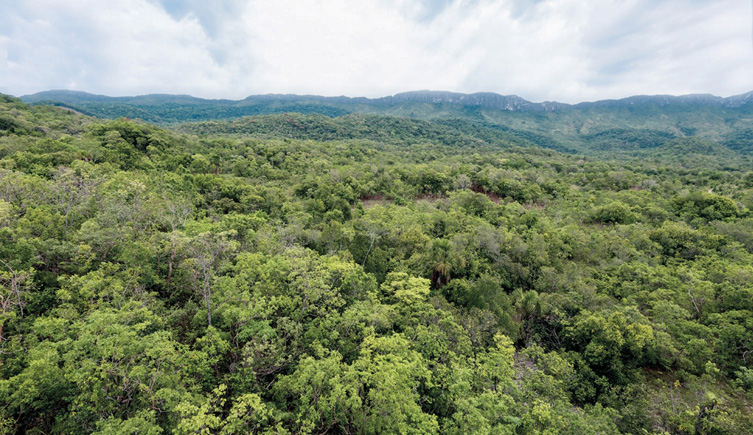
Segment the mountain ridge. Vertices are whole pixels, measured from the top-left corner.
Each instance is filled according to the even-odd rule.
[[[324,96],[305,94],[262,94],[250,95],[240,100],[224,99],[207,99],[184,94],[150,94],[116,97],[79,91],[61,90],[49,90],[21,96],[22,101],[33,104],[51,102],[75,104],[87,101],[93,101],[141,105],[175,103],[204,105],[209,104],[216,104],[232,106],[242,106],[250,103],[274,101],[279,102],[304,101],[323,103],[346,104],[351,103],[382,106],[393,104],[414,103],[447,104],[487,108],[510,111],[539,111],[544,112],[557,111],[576,108],[603,107],[642,104],[655,104],[661,106],[673,104],[700,104],[721,107],[734,108],[753,103],[753,91],[728,97],[722,97],[709,94],[661,95],[635,95],[622,98],[580,102],[573,104],[552,101],[534,102],[515,95],[504,95],[491,92],[464,93],[422,90],[404,92],[377,98],[338,96]]]
[[[673,139],[694,136],[719,143],[747,153],[753,152],[753,92],[724,98],[708,94],[670,95],[637,95],[621,99],[569,104],[554,102],[531,102],[518,96],[489,93],[466,94],[440,91],[412,91],[378,98],[284,94],[253,95],[241,100],[209,100],[186,95],[154,94],[131,97],[111,97],[74,91],[48,91],[21,97],[24,102],[37,105],[52,104],[104,119],[127,118],[178,128],[183,123],[230,121],[252,116],[299,113],[306,115],[318,114],[331,118],[352,114],[376,115],[448,122],[456,120],[501,130],[520,139],[565,152],[628,154],[659,146]]]

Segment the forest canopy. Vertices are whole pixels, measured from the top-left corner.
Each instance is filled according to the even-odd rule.
[[[573,434],[595,433],[748,434],[753,426],[753,169],[743,154],[751,130],[742,128],[722,139],[615,127],[584,138],[597,149],[636,152],[631,158],[562,153],[528,135],[464,120],[423,120],[377,115],[282,114],[163,127],[124,118],[101,120],[53,106],[28,106],[11,96],[0,97],[0,430],[5,433],[190,434],[281,433],[428,433]]]

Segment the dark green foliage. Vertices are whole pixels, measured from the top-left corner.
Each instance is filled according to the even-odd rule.
[[[719,220],[737,217],[740,213],[738,206],[732,199],[719,195],[701,192],[695,192],[695,193],[674,198],[672,202],[676,209],[678,214],[683,216],[691,220],[695,218],[701,218],[707,221]]]
[[[753,128],[746,128],[744,129],[736,130],[728,134],[724,139],[724,144],[730,149],[743,152],[749,152],[753,151]]]
[[[668,142],[677,136],[670,132],[640,129],[630,129],[622,128],[620,129],[610,129],[587,135],[584,135],[583,139],[591,144],[595,149],[600,150],[621,151],[648,148],[656,148]]]
[[[627,205],[619,201],[616,201],[596,209],[593,215],[593,220],[600,223],[609,224],[628,224],[632,223],[636,220],[636,216]]]
[[[162,150],[167,144],[167,137],[163,131],[157,130],[151,127],[126,120],[121,119],[93,126],[91,130],[93,136],[104,142],[108,141],[110,136],[115,133],[128,144],[140,151],[145,152],[150,147],[155,147]]]

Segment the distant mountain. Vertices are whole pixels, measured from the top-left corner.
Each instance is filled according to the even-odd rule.
[[[514,95],[501,95],[489,92],[468,94],[437,91],[413,91],[380,98],[350,97],[328,97],[312,95],[278,94],[253,95],[241,100],[213,99],[203,99],[187,95],[153,94],[129,97],[112,97],[77,91],[53,90],[20,97],[22,101],[32,104],[51,103],[62,105],[83,105],[92,106],[99,105],[160,106],[164,105],[177,106],[223,106],[242,107],[264,105],[270,105],[270,113],[277,113],[279,108],[291,106],[325,106],[349,112],[362,112],[366,106],[375,110],[404,105],[420,104],[441,105],[449,105],[521,112],[548,112],[572,110],[597,107],[626,107],[640,105],[665,106],[700,105],[714,107],[737,108],[749,105],[753,106],[753,92],[726,98],[705,94],[696,94],[680,96],[660,95],[651,96],[643,95],[613,100],[604,100],[574,104],[551,102],[535,103]]]
[[[32,104],[36,104],[44,102],[51,102],[75,104],[92,102],[103,103],[114,103],[138,105],[173,104],[196,104],[203,105],[226,104],[234,104],[238,101],[226,100],[203,99],[187,95],[161,94],[154,94],[126,97],[113,97],[89,93],[80,91],[58,90],[50,90],[20,97],[22,101]]]
[[[566,152],[595,153],[618,155],[627,153],[633,155],[640,150],[657,149],[677,138],[696,136],[743,152],[753,152],[753,92],[726,98],[705,94],[677,96],[663,95],[647,96],[641,95],[620,99],[572,104],[553,102],[532,102],[517,96],[488,93],[467,94],[435,91],[413,91],[380,98],[277,94],[254,95],[241,100],[204,99],[185,95],[154,94],[130,97],[112,97],[73,91],[47,91],[21,97],[24,102],[32,104],[50,104],[66,107],[88,115],[104,118],[126,117],[164,125],[206,121],[230,120],[250,116],[290,113],[317,114],[332,118],[350,114],[382,115],[448,122],[462,121],[483,127],[485,132],[496,129],[526,142]]]

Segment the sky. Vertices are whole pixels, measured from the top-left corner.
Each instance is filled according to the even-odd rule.
[[[725,97],[753,90],[753,1],[746,0],[229,0],[0,0],[0,92],[19,96],[49,89],[68,89],[117,96],[157,93],[187,94],[207,98],[241,99],[254,94],[285,93],[379,97],[412,90],[439,90],[461,92],[494,92],[539,101],[580,102],[642,94],[669,94],[708,93]]]

